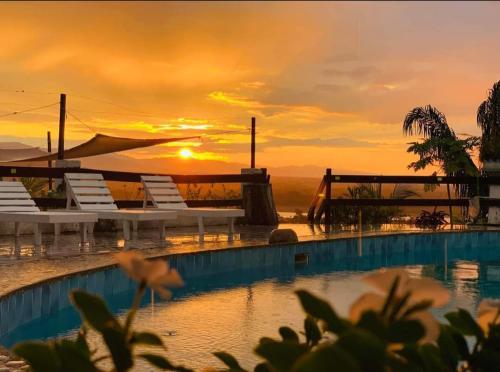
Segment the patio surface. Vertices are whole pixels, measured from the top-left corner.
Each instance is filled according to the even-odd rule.
[[[61,234],[56,241],[52,234],[44,234],[42,248],[34,248],[32,235],[25,235],[16,239],[13,235],[0,236],[0,296],[27,285],[85,270],[107,266],[114,263],[112,254],[124,249],[124,243],[121,232],[97,233],[93,235],[92,241],[83,247],[79,246],[79,233]],[[209,226],[203,245],[198,242],[197,228],[175,228],[167,229],[167,239],[161,242],[157,230],[141,230],[127,245],[126,249],[138,249],[147,257],[163,256],[171,254],[234,248],[267,244],[272,227],[254,226],[237,226],[233,242],[227,240],[226,226]],[[281,224],[279,228],[291,228],[295,230],[300,241],[332,239],[346,237],[359,237],[379,234],[404,233],[420,231],[408,226],[389,226],[360,233],[356,231],[336,231],[326,234],[317,228],[304,224]]]

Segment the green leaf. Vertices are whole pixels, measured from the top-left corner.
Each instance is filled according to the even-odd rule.
[[[364,329],[370,332],[375,335],[379,338],[383,340],[387,340],[387,328],[383,321],[377,313],[373,311],[366,311],[362,313],[362,314],[357,324],[357,327]]]
[[[131,350],[129,345],[126,340],[126,335],[123,330],[124,329],[118,328],[110,327],[108,328],[103,328],[101,332],[103,338],[110,352],[112,359],[117,371],[125,371],[131,368],[134,363]]]
[[[423,300],[411,306],[410,306],[406,309],[402,315],[402,317],[405,317],[417,312],[427,310],[432,306],[432,301],[430,300]]]
[[[229,367],[231,371],[244,371],[244,370],[239,364],[235,357],[234,357],[228,353],[224,352],[214,352],[213,355],[217,357],[220,360],[227,366]]]
[[[89,355],[82,352],[76,343],[72,341],[63,339],[59,341],[54,344],[54,348],[58,356],[61,361],[63,371],[86,372],[98,372],[99,370],[93,363],[90,359]]]
[[[362,370],[356,360],[346,351],[339,346],[330,344],[320,346],[312,352],[310,352],[301,357],[295,364],[291,370],[293,372],[327,372],[338,371],[361,372]]]
[[[113,327],[120,327],[119,323],[110,311],[104,301],[98,296],[93,295],[81,290],[75,290],[70,293],[70,298],[85,320],[88,324],[98,331],[102,331],[104,328]]]
[[[152,365],[162,370],[165,370],[181,372],[192,372],[193,370],[186,368],[182,366],[176,366],[171,363],[165,358],[161,356],[153,354],[143,353],[145,354],[140,354],[137,356],[149,362]]]
[[[395,343],[415,343],[425,335],[425,329],[421,323],[417,320],[399,320],[389,325],[388,332],[388,341]]]
[[[304,322],[305,335],[307,340],[308,345],[315,346],[321,339],[321,333],[316,320],[310,316],[307,316]]]
[[[449,369],[456,370],[459,362],[461,359],[461,353],[457,344],[456,339],[455,333],[457,333],[451,326],[445,325],[441,325],[441,329],[440,334],[437,341],[441,355],[444,362],[448,365]]]
[[[279,332],[282,337],[283,341],[288,341],[292,342],[299,343],[299,337],[295,331],[288,327],[280,327],[279,330]]]
[[[383,307],[381,311],[382,316],[385,317],[386,314],[390,307],[394,305],[393,304],[396,294],[396,291],[398,287],[400,279],[398,275],[392,283]]]
[[[299,357],[307,351],[306,347],[293,342],[286,342],[271,341],[265,338],[265,341],[260,343],[255,350],[256,353],[267,360],[275,369],[288,371]]]
[[[407,360],[396,355],[391,353],[387,355],[386,362],[386,367],[388,371],[395,372],[422,372],[422,366],[411,363]]]
[[[439,349],[435,346],[431,344],[424,344],[419,347],[418,352],[421,358],[422,362],[424,366],[424,370],[428,372],[447,372],[448,370],[444,362],[441,357]]]
[[[384,365],[385,353],[386,345],[379,338],[365,330],[354,328],[343,333],[338,339],[336,344],[355,358],[362,370],[368,370],[373,372],[378,371],[384,371]]]
[[[147,332],[134,332],[130,342],[134,344],[138,344],[154,346],[158,346],[164,348],[165,348],[164,344],[160,337],[157,335],[153,333]]]
[[[52,372],[61,371],[60,366],[60,362],[55,351],[49,344],[35,341],[27,341],[15,345],[13,349],[14,353],[28,362],[34,372]]]
[[[254,372],[275,372],[270,368],[267,363],[260,363],[256,365],[254,369]]]
[[[447,313],[445,316],[451,325],[464,335],[469,336],[475,336],[479,339],[483,339],[484,335],[483,331],[470,314],[469,312],[463,309],[459,309],[456,311]]]
[[[497,372],[500,364],[500,352],[490,349],[484,349],[479,352],[475,361],[476,361],[479,371],[490,372]]]
[[[326,324],[328,329],[329,330],[337,334],[342,332],[349,327],[349,323],[339,317],[327,301],[321,299],[304,290],[298,290],[296,293],[305,312],[315,318],[323,320]]]
[[[86,326],[82,326],[77,336],[77,338],[75,342],[75,346],[85,355],[89,357],[91,356],[91,352],[88,344],[86,339],[87,331],[85,327]]]

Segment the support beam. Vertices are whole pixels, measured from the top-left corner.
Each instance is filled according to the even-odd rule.
[[[51,133],[49,130],[47,133],[47,150],[49,154],[52,152],[51,139]],[[48,183],[49,191],[52,191],[52,178],[50,175],[48,178]],[[48,168],[52,168],[52,162],[50,159],[48,162]]]
[[[332,172],[331,168],[327,168],[326,170],[325,179],[325,210],[324,208],[325,217],[324,222],[326,226],[330,226],[331,224],[331,180]]]
[[[63,161],[64,157],[64,141],[65,131],[66,109],[66,94],[61,94],[60,97],[60,105],[59,126],[58,149],[58,159]]]
[[[251,120],[251,168],[255,168],[255,159],[256,143],[255,145],[256,137],[256,121],[255,117],[252,117]]]

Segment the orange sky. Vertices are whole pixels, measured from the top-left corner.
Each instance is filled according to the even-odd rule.
[[[0,10],[0,114],[57,102],[59,91],[68,93],[68,146],[82,142],[97,132],[113,135],[143,137],[207,134],[202,141],[130,151],[124,155],[143,158],[177,155],[180,148],[190,146],[195,157],[248,164],[250,116],[257,117],[258,133],[257,165],[270,167],[314,165],[342,170],[381,173],[408,173],[406,166],[413,158],[405,152],[409,139],[402,136],[401,124],[406,112],[416,106],[432,103],[446,114],[449,122],[458,133],[479,134],[475,121],[476,109],[493,83],[500,79],[498,46],[500,4],[467,2],[419,3],[284,3],[161,3],[157,2],[69,3],[2,3]],[[20,115],[0,117],[1,132],[0,141],[16,141],[44,147],[47,129],[57,136],[58,108],[54,106]],[[86,123],[90,129],[78,122],[74,116]]]

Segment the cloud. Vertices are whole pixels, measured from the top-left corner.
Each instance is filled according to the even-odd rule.
[[[59,99],[47,92],[67,92],[68,109],[96,131],[129,137],[144,138],[204,133],[205,140],[198,150],[247,160],[248,128],[252,115],[257,118],[259,147],[266,152],[265,162],[284,164],[297,161],[294,151],[307,149],[309,158],[335,159],[347,162],[347,168],[366,167],[376,151],[391,149],[390,154],[379,157],[389,161],[399,152],[405,154],[405,139],[401,132],[401,123],[406,113],[415,106],[433,104],[445,113],[450,123],[459,131],[477,134],[474,116],[489,87],[497,80],[500,50],[492,48],[500,31],[495,5],[483,3],[436,3],[304,2],[300,3],[202,2],[43,3],[43,13],[38,2],[1,3],[0,22],[0,73],[2,77],[0,96],[0,112],[46,104]],[[2,118],[3,136],[16,136],[44,144],[47,130],[57,133],[58,107],[49,110]],[[68,117],[67,140],[84,142],[93,132],[72,117]],[[146,153],[162,154],[175,148],[146,148]],[[377,160],[381,170],[393,167]],[[238,133],[221,134],[230,129]],[[26,93],[12,93],[24,89]]]

